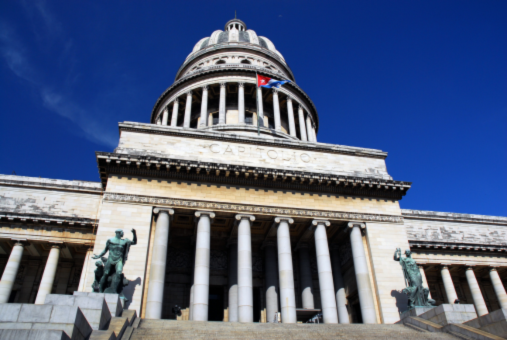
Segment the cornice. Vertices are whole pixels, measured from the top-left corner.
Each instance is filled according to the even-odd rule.
[[[168,178],[191,181],[237,185],[252,187],[270,188],[280,190],[294,190],[314,193],[337,194],[381,199],[400,200],[411,186],[411,182],[405,182],[373,178],[367,178],[335,175],[331,174],[317,173],[233,165],[229,164],[213,163],[164,158],[159,157],[123,154],[102,152],[96,152],[100,176],[104,187],[107,185],[107,179],[110,174],[126,176],[137,176],[157,178]]]
[[[252,65],[242,64],[237,64],[233,65],[229,64],[223,65],[214,65],[205,68],[181,78],[176,81],[159,96],[152,110],[150,118],[150,122],[154,122],[156,113],[159,105],[170,92],[181,85],[192,80],[209,74],[225,72],[230,71],[255,73],[276,78],[281,76],[277,73],[268,71],[264,68]],[[319,126],[319,119],[317,110],[314,103],[306,93],[294,82],[289,82],[284,85],[288,86],[299,92],[309,103],[313,111],[312,115],[315,119],[316,128],[316,132],[318,132]]]
[[[447,221],[451,222],[466,223],[491,224],[498,225],[503,225],[507,226],[507,217],[497,216],[480,215],[466,214],[452,213],[442,212],[428,211],[416,210],[402,209],[402,215],[408,220],[412,219],[419,220]]]
[[[102,194],[102,188],[100,187],[87,186],[79,185],[79,181],[56,180],[55,182],[47,182],[51,180],[46,179],[42,179],[20,176],[18,180],[18,178],[11,178],[15,176],[0,176],[0,186],[5,186],[25,188],[46,189],[51,189],[56,190],[77,192],[81,193]],[[82,182],[88,184],[99,184],[99,182]]]
[[[128,131],[144,133],[197,138],[211,140],[216,140],[266,146],[287,148],[292,149],[322,152],[372,158],[383,159],[387,159],[387,152],[379,150],[331,144],[306,142],[298,140],[276,138],[272,139],[260,137],[218,132],[212,130],[175,127],[133,122],[123,122],[119,124],[119,131]]]
[[[277,216],[282,215],[290,217],[300,217],[323,218],[333,220],[346,221],[355,220],[353,221],[374,222],[403,223],[403,217],[394,215],[368,214],[321,210],[299,209],[265,206],[223,203],[219,202],[192,200],[152,196],[147,196],[106,192],[104,195],[104,201],[110,201],[128,203],[134,203],[150,205],[165,206],[176,208],[199,210],[207,210],[215,212],[226,212],[243,213],[263,215],[272,215]]]
[[[434,242],[411,240],[409,240],[409,245],[412,250],[423,249],[449,250],[456,251],[463,251],[461,250],[469,251],[492,252],[507,252],[507,245],[501,245],[481,244],[473,243],[475,244],[465,243],[456,243]]]
[[[95,219],[85,218],[66,216],[58,216],[38,214],[24,214],[16,213],[5,211],[0,211],[0,222],[12,222],[31,223],[53,225],[64,225],[78,227],[83,227],[92,228],[97,226],[98,224]]]

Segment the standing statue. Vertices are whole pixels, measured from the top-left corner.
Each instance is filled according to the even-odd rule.
[[[402,257],[400,248],[397,248],[394,254],[394,260],[399,261],[402,267],[407,287],[402,292],[408,295],[408,303],[409,309],[416,307],[422,306],[426,307],[435,305],[435,300],[428,298],[429,294],[429,288],[423,287],[423,282],[421,273],[415,261],[411,256],[411,251],[407,249],[405,252],[406,258]]]
[[[130,246],[137,244],[137,238],[135,229],[131,229],[133,236],[133,240],[126,239],[122,239],[124,234],[123,230],[119,229],[115,231],[116,236],[107,240],[105,249],[100,254],[92,256],[92,259],[102,259],[96,262],[97,269],[95,271],[95,281],[91,288],[101,293],[107,293],[120,294],[124,299],[122,292],[124,286],[128,285],[128,280],[125,279],[123,273],[123,268],[128,257]],[[109,251],[109,258],[102,257]]]

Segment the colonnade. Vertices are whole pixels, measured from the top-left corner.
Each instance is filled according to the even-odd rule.
[[[315,124],[312,117],[306,113],[302,105],[298,103],[297,108],[298,112],[297,117],[300,129],[300,138],[302,141],[317,142]],[[179,98],[176,98],[165,107],[156,121],[158,125],[169,125],[169,106],[173,104],[170,126],[177,127],[179,108]],[[210,83],[202,86],[202,93],[200,117],[198,128],[203,128],[213,125],[213,122],[208,122],[208,94]],[[279,97],[279,89],[272,87],[273,97],[273,121],[275,131],[282,131]],[[288,130],[290,136],[297,137],[296,124],[296,120],[293,103],[295,99],[288,95],[287,100]],[[219,110],[218,124],[222,125],[226,124],[226,99],[227,95],[226,82],[221,82],[220,87]],[[244,82],[238,82],[238,124],[245,124],[245,111]],[[192,89],[186,93],[186,99],[183,123],[183,127],[190,128],[192,104]],[[262,87],[257,87],[257,96],[258,114],[257,119],[262,119],[264,122],[264,113],[262,97]]]
[[[16,242],[13,247],[2,276],[0,280],[0,303],[8,303],[16,278],[26,243],[27,242]],[[36,297],[35,304],[44,304],[47,295],[51,293],[52,290],[60,255],[60,250],[63,244],[53,244],[50,250],[49,255],[44,270]]]
[[[471,265],[466,268],[466,277],[468,285],[469,286],[475,308],[478,316],[481,316],[489,313],[475,274],[474,269]],[[501,308],[507,308],[507,296],[506,291],[499,276],[497,269],[494,267],[489,267],[489,275],[497,298]],[[449,269],[449,265],[442,265],[440,271],[447,299],[449,304],[455,304],[458,297]],[[419,267],[424,284],[428,286],[424,269],[424,268],[421,264]]]
[[[296,323],[296,295],[290,235],[290,224],[294,223],[292,218],[283,216],[273,218],[276,229],[276,240],[266,240],[263,245],[265,254],[266,310],[268,322],[272,322],[279,311],[283,323]],[[253,322],[254,315],[253,305],[252,252],[251,223],[256,220],[254,215],[236,214],[238,239],[229,241],[229,322]],[[325,323],[350,323],[346,307],[346,300],[339,260],[338,249],[334,248],[330,253],[326,229],[330,225],[330,221],[317,219],[312,221],[310,229],[314,234],[323,318]],[[210,278],[210,248],[211,224],[215,214],[210,211],[196,211],[197,226],[195,260],[193,283],[191,290],[189,319],[196,321],[208,321],[209,282]],[[159,319],[162,313],[163,287],[161,279],[165,276],[165,266],[170,220],[168,216],[172,214],[172,209],[156,209],[155,213],[159,215],[156,225],[155,239],[149,277],[148,298],[146,309],[146,318]],[[351,242],[363,323],[377,323],[372,290],[362,238],[362,233],[365,223],[349,223]],[[314,303],[311,291],[311,272],[307,248],[303,247],[299,249],[301,265],[302,284],[310,289],[302,289],[303,308],[314,309]]]

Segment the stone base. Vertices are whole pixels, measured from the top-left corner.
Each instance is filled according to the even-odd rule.
[[[507,309],[500,309],[495,311],[464,323],[465,325],[473,327],[481,330],[498,336],[503,338],[507,338]]]
[[[436,323],[442,326],[449,324],[461,324],[473,319],[478,318],[473,304],[443,304],[433,308],[419,315],[420,318]]]
[[[430,307],[416,307],[411,309],[404,312],[400,315],[400,321],[396,323],[403,323],[403,320],[408,317],[413,316],[418,316],[436,307],[432,306]]]
[[[33,330],[17,329],[0,329],[0,340],[62,340],[70,340],[69,336],[63,331],[59,330],[39,330],[31,329]]]
[[[81,296],[100,297],[104,298],[109,309],[112,317],[121,317],[124,306],[124,301],[120,298],[119,294],[98,293],[92,292],[77,292],[77,291],[73,293],[73,296]]]

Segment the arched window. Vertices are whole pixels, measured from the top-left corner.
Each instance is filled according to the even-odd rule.
[[[250,64],[252,63],[248,60],[245,59],[241,61],[241,64]]]

